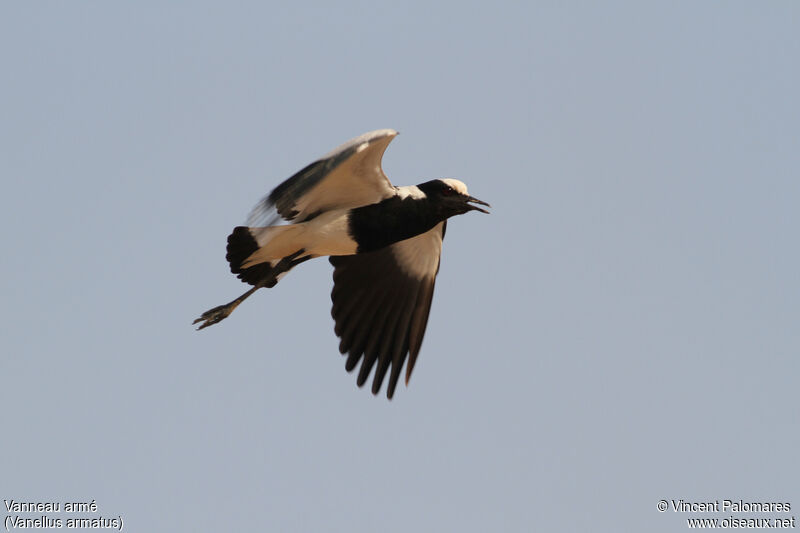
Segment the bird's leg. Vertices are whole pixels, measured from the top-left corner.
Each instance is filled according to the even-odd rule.
[[[192,324],[202,323],[197,331],[222,321],[226,319],[240,303],[244,301],[252,294],[262,287],[274,287],[281,275],[289,271],[301,263],[309,260],[312,256],[308,255],[301,257],[306,251],[302,248],[294,253],[285,257],[278,262],[267,275],[254,285],[251,289],[234,300],[223,305],[219,305],[213,309],[210,309],[204,313],[196,320]]]
[[[231,314],[236,307],[257,290],[265,285],[262,283],[258,283],[249,290],[234,300],[228,303],[211,309],[202,314],[199,318],[193,321],[193,325],[201,321],[203,322],[196,330],[200,330],[217,323],[221,321]]]

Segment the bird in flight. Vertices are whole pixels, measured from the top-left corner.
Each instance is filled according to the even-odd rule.
[[[347,354],[346,369],[349,373],[361,362],[357,383],[361,388],[376,364],[372,387],[373,394],[378,394],[386,373],[390,370],[387,397],[392,399],[404,361],[407,357],[405,380],[407,385],[419,352],[426,328],[448,218],[474,210],[485,213],[489,204],[469,195],[466,185],[457,179],[436,179],[413,186],[394,187],[381,169],[383,152],[398,132],[388,128],[364,134],[351,140],[304,168],[272,190],[251,212],[247,226],[236,227],[227,239],[227,257],[231,272],[253,287],[231,302],[208,310],[193,322],[199,330],[222,321],[241,303],[258,289],[274,287],[283,276],[300,263],[319,256],[328,256],[333,268],[332,313],[341,354]]]

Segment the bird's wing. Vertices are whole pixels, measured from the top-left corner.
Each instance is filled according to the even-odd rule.
[[[282,218],[287,221],[301,222],[327,210],[339,208],[349,209],[378,202],[393,195],[396,191],[382,170],[381,162],[384,151],[397,132],[389,128],[364,134],[349,141],[307,166],[279,185],[253,209],[248,219],[248,226],[271,226]]]
[[[347,353],[346,370],[351,371],[362,361],[357,381],[359,387],[364,384],[377,360],[372,389],[373,395],[378,393],[387,370],[392,366],[386,396],[392,397],[405,359],[407,355],[406,380],[407,385],[421,346],[431,305],[446,225],[446,220],[427,232],[376,251],[354,255],[329,257],[334,268],[332,297],[332,315],[335,321],[335,333],[341,338],[340,353]]]

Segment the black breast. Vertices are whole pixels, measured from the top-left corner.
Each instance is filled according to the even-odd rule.
[[[435,208],[427,198],[417,199],[408,197],[404,199],[396,196],[377,203],[352,210],[349,216],[349,234],[358,244],[358,253],[376,250],[423,233],[429,230],[442,220],[437,214]]]

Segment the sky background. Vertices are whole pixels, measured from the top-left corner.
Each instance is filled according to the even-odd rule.
[[[263,2],[75,2],[3,3],[0,9],[0,176],[0,291],[0,403],[4,412],[0,458],[0,497],[20,501],[97,501],[99,516],[121,516],[130,531],[684,531],[687,517],[729,517],[657,511],[658,500],[790,502],[791,512],[737,518],[800,516],[800,391],[800,252],[800,6],[795,2]],[[400,386],[392,402],[359,388],[345,370],[330,316],[331,267],[325,259],[302,264],[271,291],[259,291],[222,324],[197,333],[190,322],[206,309],[230,300],[248,288],[228,272],[225,238],[262,196],[295,171],[352,137],[380,127],[400,130],[383,159],[385,172],[397,186],[456,176],[493,207],[491,216],[472,213],[450,221],[426,338],[409,387]]]

